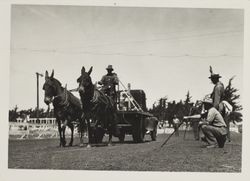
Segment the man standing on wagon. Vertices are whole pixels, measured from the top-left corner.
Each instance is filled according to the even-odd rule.
[[[108,65],[107,69],[106,67],[107,73],[107,74],[103,76],[101,80],[97,83],[101,85],[102,85],[101,91],[105,93],[106,95],[111,97],[114,102],[116,103],[116,87],[119,83],[119,80],[117,74],[112,71],[114,70],[112,66],[113,65]]]

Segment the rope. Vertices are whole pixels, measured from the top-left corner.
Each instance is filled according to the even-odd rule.
[[[67,90],[70,92],[78,92],[78,88],[76,88],[74,89]]]

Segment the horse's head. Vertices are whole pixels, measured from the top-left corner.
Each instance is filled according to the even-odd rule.
[[[45,73],[45,82],[43,86],[43,89],[45,93],[44,100],[44,102],[48,105],[53,101],[53,97],[57,95],[58,91],[61,86],[61,83],[57,80],[54,78],[54,69],[49,77],[48,72],[47,70]]]
[[[88,72],[86,72],[84,67],[82,67],[81,71],[81,75],[77,80],[77,81],[79,84],[78,90],[80,94],[81,95],[87,92],[85,91],[87,90],[93,86],[92,81],[90,75],[92,71],[93,67],[90,68]]]

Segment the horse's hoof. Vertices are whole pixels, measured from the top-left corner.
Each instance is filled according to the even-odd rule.
[[[69,142],[68,146],[72,146],[74,144],[70,143]]]
[[[65,147],[65,143],[63,142],[62,141],[59,145],[59,147]]]
[[[80,147],[83,147],[85,145],[82,143],[81,142]]]
[[[91,145],[89,144],[88,143],[87,148],[91,148]]]
[[[112,143],[108,143],[108,146],[112,146]]]

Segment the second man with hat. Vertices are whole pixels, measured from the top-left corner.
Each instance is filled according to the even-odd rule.
[[[207,112],[207,116],[199,123],[204,136],[201,141],[205,141],[207,143],[206,147],[208,148],[212,148],[217,146],[217,145],[221,148],[223,148],[226,140],[227,131],[226,124],[222,116],[218,110],[213,107],[213,100],[210,98],[205,97],[203,101],[204,108]]]
[[[205,142],[206,142],[205,148],[211,148],[218,147],[223,148],[226,140],[227,131],[226,124],[222,116],[218,110],[213,107],[213,100],[209,97],[206,96],[202,102],[204,107],[204,112],[201,114],[190,116],[184,116],[184,119],[195,119],[199,120],[201,117],[201,121],[199,121],[199,126],[201,129],[204,135],[205,136],[200,139]]]

